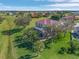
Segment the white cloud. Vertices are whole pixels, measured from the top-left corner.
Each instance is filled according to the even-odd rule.
[[[72,10],[70,11],[76,10],[74,11],[79,11],[79,3],[55,3],[57,4],[53,4],[45,5],[45,8],[48,8],[50,10]]]
[[[38,1],[36,2],[42,1],[46,1],[44,0],[32,0],[34,1]]]
[[[70,0],[70,2],[79,2],[79,0]]]
[[[47,6],[56,7],[79,7],[79,3],[58,3],[56,4],[51,4]]]
[[[47,11],[60,10],[72,10],[73,11],[74,10],[79,11],[79,3],[63,3],[59,4],[61,3],[47,5],[42,5],[38,7],[32,6],[34,7],[22,6],[24,7],[18,6],[8,6],[1,3],[0,4],[0,11],[6,11],[4,10],[15,11]]]
[[[40,2],[38,1],[46,2],[44,1],[53,2],[79,2],[79,0],[32,0],[35,1]]]
[[[40,2],[38,1],[46,2],[44,1],[51,2],[64,2],[68,0],[32,0],[35,1]]]
[[[79,2],[79,0],[49,0],[47,1],[54,2]]]
[[[54,2],[64,2],[68,0],[49,0],[47,1]]]
[[[79,2],[79,0],[48,0],[46,1],[55,2]]]

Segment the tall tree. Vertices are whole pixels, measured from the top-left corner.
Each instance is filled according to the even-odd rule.
[[[16,42],[16,46],[22,47],[21,48],[27,48],[30,49],[31,51],[35,51],[39,49],[39,47],[37,48],[37,46],[40,46],[40,47],[43,45],[40,45],[42,43],[40,42],[39,35],[37,31],[31,28],[31,29],[26,30],[23,35],[16,37],[15,43]],[[40,43],[40,44],[39,44]]]
[[[13,22],[18,26],[23,26],[24,27],[28,25],[31,20],[31,16],[29,14],[25,16],[16,17],[15,21]]]
[[[0,17],[0,25],[5,18],[1,16]]]

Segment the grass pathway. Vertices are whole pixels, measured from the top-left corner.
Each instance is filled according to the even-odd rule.
[[[6,37],[3,37],[3,42],[0,53],[0,59],[6,59],[7,50],[8,44],[8,37],[4,36]]]
[[[2,40],[1,44],[0,48],[1,46],[0,51],[0,59],[17,59],[17,53],[16,52],[20,49],[16,50],[16,48],[15,48],[13,43],[14,37],[15,36],[11,36],[5,35],[0,34],[1,35],[2,39],[0,40]],[[6,19],[0,26],[0,32],[1,34],[1,31],[6,30],[8,30],[16,26],[15,25],[14,23],[13,25],[13,17],[12,16],[8,17],[6,15]],[[27,28],[23,29],[26,30],[27,29],[35,26],[36,21],[43,19],[46,19],[44,18],[33,18],[29,25],[25,27]],[[21,32],[20,31],[20,33],[21,33]],[[22,49],[22,51],[23,51],[23,50]],[[25,51],[25,50],[24,49],[24,51]]]
[[[42,17],[40,18],[32,18],[32,19],[29,25],[27,27],[26,25],[26,29],[25,27],[21,32],[15,34],[14,36],[17,36],[23,33],[25,33],[23,32],[30,28],[35,27],[36,22],[43,19],[46,19],[46,17]],[[30,54],[32,53],[27,50],[22,48],[17,48],[17,51],[16,49],[18,56],[18,58],[25,55]]]
[[[3,42],[0,53],[0,59],[17,59],[15,49],[13,45],[13,43],[9,36],[5,36],[3,39]]]
[[[2,39],[1,37],[2,42],[0,43],[2,43],[0,47],[1,47],[0,50],[0,59],[17,59],[15,49],[13,45],[13,42],[11,41],[15,40],[11,37],[7,35],[4,35],[0,34],[1,35]],[[1,34],[1,31],[10,29],[14,26],[11,25],[13,25],[12,21],[12,17],[6,17],[6,20],[1,24],[0,25],[0,32]]]
[[[6,57],[7,55],[6,59],[17,59],[16,55],[16,51],[13,45],[13,43],[11,39],[13,39],[9,37],[8,46],[7,54]]]

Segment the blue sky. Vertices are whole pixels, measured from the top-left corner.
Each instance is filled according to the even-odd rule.
[[[79,10],[79,0],[0,0],[0,10],[18,10],[23,11],[21,10],[25,11],[23,10],[32,11],[41,11],[54,10]]]

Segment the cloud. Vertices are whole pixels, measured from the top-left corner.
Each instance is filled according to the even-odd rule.
[[[44,5],[46,9],[47,8],[50,10],[67,10],[74,11],[72,10],[77,11],[79,11],[79,3],[58,3],[54,4]]]
[[[49,0],[47,1],[54,2],[79,2],[79,0]]]
[[[79,0],[71,0],[68,2],[79,2]]]
[[[42,1],[46,1],[44,0],[32,0],[36,2]]]
[[[49,0],[47,1],[54,2],[79,2],[79,0]]]
[[[66,2],[68,0],[47,0],[50,2]]]
[[[53,7],[79,7],[79,3],[58,3],[56,4],[50,4],[46,6]]]
[[[32,0],[37,2],[41,1],[39,2],[46,2],[44,1],[49,2],[66,2],[68,0]]]
[[[41,1],[39,2],[46,2],[44,1],[51,2],[57,2],[55,3],[60,2],[79,2],[79,0],[32,0],[37,2]]]
[[[47,5],[49,4],[45,5],[37,6],[38,7],[34,6],[29,6],[31,7],[25,6],[14,6],[6,5],[2,3],[0,3],[0,11],[47,11],[60,10],[69,10],[74,11],[72,10],[79,11],[79,3],[61,3],[51,4]]]

